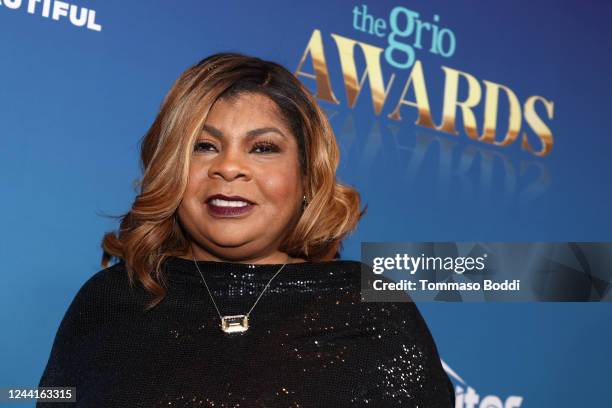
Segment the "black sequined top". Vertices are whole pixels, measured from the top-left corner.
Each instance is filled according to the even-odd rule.
[[[434,341],[414,302],[361,302],[361,262],[341,260],[315,263],[287,264],[270,284],[249,316],[249,328],[245,332],[228,334],[221,330],[219,315],[193,261],[172,256],[163,264],[169,292],[163,302],[146,313],[142,309],[152,297],[139,285],[130,288],[123,261],[98,272],[83,285],[70,305],[60,325],[38,387],[76,386],[76,402],[64,405],[71,407],[358,407],[454,407],[453,387],[442,367]],[[199,261],[199,266],[222,315],[246,314],[269,281],[282,265]],[[59,403],[39,402],[37,406],[61,407]]]

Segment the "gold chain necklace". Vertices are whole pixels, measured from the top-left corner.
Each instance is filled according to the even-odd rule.
[[[281,267],[269,281],[249,311],[244,315],[235,315],[223,316],[220,312],[210,290],[194,256],[193,259],[197,269],[200,274],[208,292],[220,318],[220,328],[226,333],[230,333],[245,332],[249,327],[249,323],[248,319],[251,312],[256,305],[263,294],[267,289],[272,281],[281,271],[286,264],[283,264]]]

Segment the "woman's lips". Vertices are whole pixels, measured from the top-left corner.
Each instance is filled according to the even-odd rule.
[[[206,204],[208,209],[209,214],[216,217],[239,217],[250,212],[256,206],[253,204],[249,204],[245,206],[238,207],[224,206],[218,206],[213,204],[210,202]]]

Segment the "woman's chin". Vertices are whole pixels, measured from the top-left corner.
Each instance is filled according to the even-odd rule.
[[[238,250],[242,251],[249,242],[250,241],[247,237],[249,236],[244,229],[240,231],[236,231],[236,233],[230,233],[224,232],[223,234],[219,234],[209,238],[212,243],[219,248],[229,251],[233,251]]]

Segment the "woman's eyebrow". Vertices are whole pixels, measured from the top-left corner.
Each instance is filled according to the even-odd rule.
[[[265,133],[272,132],[278,133],[280,135],[284,138],[287,136],[278,129],[279,128],[273,127],[264,127],[262,128],[252,129],[246,133],[246,137],[254,137]],[[222,140],[224,137],[223,133],[218,129],[210,125],[204,124],[202,129],[208,132],[212,135]]]

